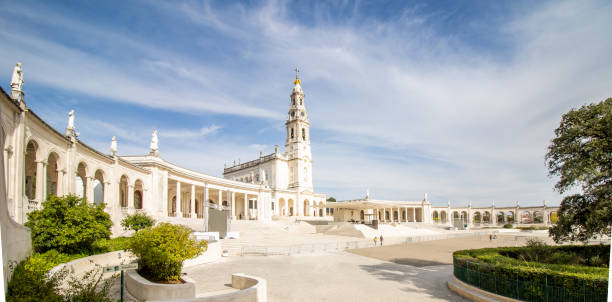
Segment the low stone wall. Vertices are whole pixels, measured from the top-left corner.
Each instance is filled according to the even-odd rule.
[[[180,297],[168,297],[168,293],[176,294],[181,291],[185,291],[191,294],[191,289],[185,284],[170,285],[162,284],[153,284],[133,271],[128,273],[126,280],[126,285],[130,294],[139,299],[145,299],[151,302],[267,302],[267,283],[265,279],[260,278],[239,273],[232,274],[232,287],[238,291],[218,295],[201,297],[184,298]],[[186,281],[191,279],[182,277]],[[195,283],[194,285],[194,295],[195,293]],[[177,287],[172,289],[168,287]]]
[[[185,260],[182,267],[188,267],[208,263],[214,262],[220,260],[222,255],[222,247],[221,242],[217,241],[212,242],[208,242],[207,251],[201,255],[195,258],[191,259]]]
[[[160,301],[183,299],[181,300],[195,298],[195,294],[196,286],[195,281],[186,276],[181,276],[185,283],[181,284],[167,284],[155,283],[148,280],[139,275],[136,271],[128,271],[125,276],[125,285],[129,293],[138,300],[153,301],[162,300]]]
[[[112,252],[90,256],[73,260],[59,265],[50,270],[50,274],[65,268],[70,272],[78,276],[83,274],[93,269],[101,269],[108,266],[113,266],[135,262],[137,259],[132,253],[125,251],[116,251]]]

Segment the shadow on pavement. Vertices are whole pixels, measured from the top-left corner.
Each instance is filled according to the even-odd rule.
[[[382,280],[393,281],[407,285],[401,290],[407,292],[419,292],[427,294],[435,298],[448,301],[468,301],[448,289],[446,282],[452,272],[452,266],[446,264],[442,265],[415,267],[411,265],[399,264],[388,262],[371,265],[360,265],[360,268]],[[413,261],[417,259],[397,259],[401,260]],[[424,261],[420,260],[423,262],[437,263],[438,262]]]
[[[436,261],[431,261],[419,259],[411,258],[395,258],[390,260],[390,262],[403,265],[409,265],[417,267],[437,266],[444,265],[448,265],[448,263],[444,263]]]

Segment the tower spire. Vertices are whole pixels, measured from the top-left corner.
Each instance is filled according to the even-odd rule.
[[[296,77],[294,82],[294,86],[295,85],[301,84],[301,82],[299,78],[299,72],[300,70],[296,67],[294,71],[296,72]]]

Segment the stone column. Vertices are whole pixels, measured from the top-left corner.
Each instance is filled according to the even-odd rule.
[[[57,169],[57,178],[58,176],[57,183],[57,195],[59,196],[63,196],[65,191],[64,187],[64,182],[65,172],[62,170]],[[106,198],[106,195],[105,196]]]
[[[412,212],[412,222],[416,222],[416,215],[415,211],[416,213],[416,208],[411,208]]]
[[[195,192],[196,190],[195,185],[192,184],[191,187],[191,195],[189,216],[192,218],[197,217],[195,214]]]
[[[182,211],[181,204],[182,206],[181,197],[181,185],[180,181],[177,180],[176,187],[176,209],[177,209],[176,213],[176,217],[182,218]]]
[[[34,200],[38,200],[36,201],[41,202],[44,200],[43,194],[44,190],[43,191],[44,177],[43,173],[44,167],[44,162],[42,161],[37,161],[36,164],[36,179],[34,180],[36,185],[34,197]]]
[[[404,208],[405,212],[405,216],[403,217],[405,217],[404,222],[408,222],[409,221],[408,212],[408,207],[406,207]]]
[[[132,209],[136,208],[135,207],[134,200],[134,185],[130,184],[128,184],[128,207]],[[89,188],[88,191],[90,191]]]
[[[235,192],[232,192],[228,190],[228,195],[230,196],[231,208],[231,218],[232,220],[236,220],[236,215],[235,198]]]
[[[245,220],[247,220],[249,219],[249,215],[248,202],[249,204],[248,198],[248,194],[246,193],[244,193],[244,214]]]
[[[47,162],[43,162],[43,168],[42,175],[43,179],[42,192],[42,197],[41,202],[45,200],[46,200],[48,194],[47,190],[48,184],[47,174],[48,164]]]
[[[94,202],[94,180],[96,180],[92,177],[87,177],[87,196],[88,200],[92,203]],[[133,195],[132,198],[133,200]]]
[[[206,182],[204,189],[204,199],[203,206],[205,223],[205,227],[206,231],[208,229],[209,213],[209,208],[208,204],[209,196],[208,184]]]

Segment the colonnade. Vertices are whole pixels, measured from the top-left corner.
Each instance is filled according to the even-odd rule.
[[[168,181],[168,202],[167,213],[169,217],[195,218],[208,220],[208,208],[214,208],[222,210],[228,210],[231,220],[246,220],[257,219],[261,212],[262,208],[260,195],[251,193],[240,190],[234,190],[206,183],[186,182],[169,176]]]

